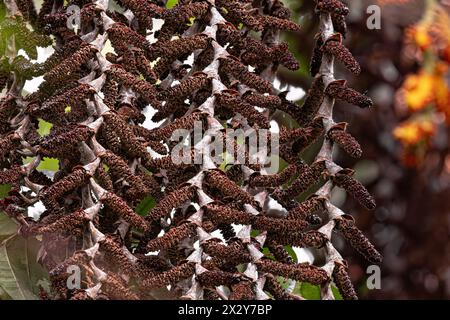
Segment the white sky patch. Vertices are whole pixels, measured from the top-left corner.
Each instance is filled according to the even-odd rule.
[[[27,208],[27,215],[35,220],[38,220],[40,216],[46,209],[42,202],[40,201],[32,205]]]
[[[142,126],[148,129],[151,129],[159,127],[164,121],[164,119],[158,122],[155,122],[151,120],[153,116],[157,113],[157,110],[152,107],[151,105],[148,105],[144,108],[143,113],[145,117],[145,120]]]
[[[146,38],[151,44],[155,43],[159,40],[154,36],[155,32],[156,32],[161,29],[165,21],[162,19],[158,19],[154,18],[152,19],[153,25],[153,27],[150,34]]]
[[[289,86],[289,91],[286,97],[287,100],[296,101],[297,101],[303,98],[304,97],[306,92],[302,88]]]
[[[37,91],[40,84],[44,81],[43,76],[40,76],[26,81],[23,89],[27,94],[32,93]]]
[[[278,123],[274,120],[270,121],[270,132],[273,133],[279,133],[280,131]]]
[[[183,63],[183,64],[187,64],[192,66],[194,63],[194,53],[191,53],[186,59]]]
[[[44,81],[43,76],[40,76],[26,81],[23,89],[27,94],[32,93],[37,91],[40,84]],[[47,59],[54,51],[53,46],[48,46],[50,47],[37,47],[38,58],[35,60],[29,60],[33,63],[41,63],[47,60]],[[18,55],[21,55],[28,59],[29,59],[28,55],[26,53],[23,49],[18,50]]]
[[[221,239],[224,243],[225,241],[225,240],[220,230],[215,230],[211,233],[211,237],[212,235],[213,237]]]
[[[295,253],[297,257],[298,263],[302,263],[306,262],[312,264],[314,261],[314,257],[312,253],[308,250],[304,248],[294,247],[292,247],[292,248]]]

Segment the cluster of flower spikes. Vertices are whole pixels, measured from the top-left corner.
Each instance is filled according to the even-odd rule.
[[[320,19],[320,28],[311,64],[313,82],[302,106],[287,100],[284,92],[277,91],[272,85],[278,65],[294,70],[300,67],[279,37],[282,31],[296,31],[300,26],[290,21],[290,13],[280,0],[217,0],[181,1],[171,9],[165,8],[165,1],[122,0],[117,3],[125,10],[113,10],[108,1],[73,0],[64,5],[61,1],[45,0],[38,15],[31,1],[9,1],[5,2],[8,15],[4,23],[11,30],[25,32],[9,40],[32,56],[36,45],[46,46],[53,37],[55,51],[44,63],[33,63],[22,56],[2,60],[2,84],[8,90],[0,105],[2,166],[0,184],[10,184],[13,188],[1,203],[4,211],[20,224],[20,234],[25,237],[43,236],[39,262],[49,270],[51,285],[49,296],[58,299],[143,299],[166,298],[199,299],[303,299],[290,291],[296,281],[320,285],[323,299],[333,299],[331,284],[335,284],[345,299],[357,299],[347,271],[347,264],[331,243],[332,231],[338,232],[360,253],[372,263],[379,263],[382,257],[356,226],[353,219],[329,202],[334,185],[343,188],[369,210],[375,207],[374,201],[365,188],[352,177],[352,170],[339,167],[331,158],[334,143],[354,157],[361,156],[361,147],[346,130],[346,124],[332,122],[334,99],[341,99],[363,108],[371,106],[370,99],[348,87],[345,81],[333,78],[333,64],[336,59],[355,74],[360,72],[359,65],[342,43],[346,31],[345,20],[348,10],[340,0],[317,0],[316,10]],[[282,127],[279,134],[279,154],[289,165],[279,173],[267,174],[262,166],[245,161],[219,169],[212,160],[190,165],[173,163],[170,154],[174,146],[171,136],[175,129],[191,130],[198,120],[211,132],[224,132],[225,127],[268,129],[275,112],[283,112],[297,121],[300,127],[293,129]],[[81,28],[77,34],[67,27],[67,5],[81,6]],[[302,247],[314,253],[314,263],[296,263],[284,246]],[[82,270],[82,288],[71,289],[67,286],[68,268],[77,264]],[[322,147],[313,163],[303,162],[299,153],[323,137]],[[45,156],[59,159],[59,169],[52,177],[36,168]],[[36,91],[24,97],[20,93],[25,80],[43,75],[44,80]],[[136,206],[149,195],[155,199],[156,205],[142,216],[136,213]],[[27,208],[40,200],[46,209],[36,221],[27,216]],[[142,126],[147,108],[155,110],[152,120],[164,122],[153,130]],[[40,118],[54,124],[49,134],[41,137],[36,130]],[[324,185],[302,203],[295,199],[299,195],[318,182]],[[148,30],[152,29],[155,18],[164,20],[162,27],[153,34],[156,41],[148,40]],[[278,282],[280,276],[290,280],[287,290]],[[106,43],[112,44],[113,52],[105,52]],[[185,61],[192,53],[195,57],[189,66]],[[32,157],[32,161],[23,165],[24,156]],[[205,135],[202,144],[210,142]]]

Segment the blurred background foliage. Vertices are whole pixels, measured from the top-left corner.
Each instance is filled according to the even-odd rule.
[[[356,178],[365,184],[376,198],[378,206],[374,212],[365,211],[351,201],[347,201],[345,193],[336,188],[332,201],[354,216],[359,226],[379,248],[383,255],[381,290],[369,290],[366,285],[366,262],[362,259],[337,236],[333,241],[349,262],[350,274],[362,298],[409,299],[450,298],[450,204],[450,156],[449,152],[450,98],[450,0],[359,0],[346,2],[351,9],[348,24],[349,32],[345,42],[362,66],[363,72],[357,81],[344,70],[338,69],[337,77],[348,79],[351,86],[370,95],[376,104],[372,110],[360,110],[343,103],[337,103],[335,119],[350,123],[349,130],[361,143],[364,153],[362,160],[354,160],[337,151],[338,163],[356,170]],[[37,254],[37,239],[24,240],[16,237],[17,226],[0,213],[0,295],[0,299],[36,298],[40,287],[47,288],[46,276],[34,261]],[[315,0],[283,0],[293,11],[293,18],[303,26],[300,32],[284,34],[284,38],[301,64],[301,68],[294,72],[281,68],[279,78],[281,88],[307,90],[312,80],[309,74],[309,62],[319,21],[313,13]],[[381,30],[371,30],[366,26],[368,6],[376,4],[381,7]],[[320,288],[304,283],[297,283],[294,291],[309,299],[320,299]],[[45,158],[39,166],[39,170],[58,171],[58,159]],[[138,213],[147,212],[156,202],[149,196],[135,209]],[[38,131],[40,135],[49,134],[51,123],[41,120]],[[4,198],[10,187],[3,184],[0,188],[0,198]],[[304,156],[311,160],[317,150],[311,147]],[[168,0],[167,7],[173,7],[178,0]],[[278,119],[295,126],[289,118]],[[334,290],[336,298],[341,296]],[[40,7],[40,0],[35,3]]]

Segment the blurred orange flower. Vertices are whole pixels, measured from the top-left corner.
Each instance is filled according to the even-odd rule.
[[[393,133],[394,137],[401,141],[404,146],[407,146],[417,144],[422,141],[428,142],[427,141],[434,133],[435,129],[435,125],[429,120],[413,120],[404,122],[394,129]]]

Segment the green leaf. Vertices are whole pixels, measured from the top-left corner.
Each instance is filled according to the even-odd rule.
[[[4,185],[0,185],[0,199],[2,199],[7,196],[7,195],[11,188],[11,186],[7,184],[2,184]]]
[[[0,243],[1,243],[6,239],[10,237],[15,234],[16,234],[18,228],[17,224],[4,213],[0,211]]]
[[[298,282],[296,286],[293,293],[301,295],[303,297],[308,300],[320,300],[321,298],[320,290],[320,286],[313,285],[309,283],[305,282]]]
[[[284,246],[285,249],[292,258],[295,261],[293,262],[298,262],[298,260],[297,256],[295,252],[292,248],[291,246]]]
[[[168,0],[166,4],[166,8],[170,8],[169,9],[174,7],[178,2],[178,0]]]
[[[44,157],[40,162],[37,168],[39,170],[58,171],[59,169],[59,160],[55,158]]]
[[[45,277],[45,272],[35,261],[32,257],[36,257],[37,249],[40,245],[35,243],[37,240],[31,238],[27,239],[20,237],[14,237],[3,244],[0,248],[0,286],[8,296],[15,300],[34,300],[38,299],[37,294],[38,290],[37,286],[39,281],[44,281]]]
[[[139,203],[135,210],[139,215],[145,215],[154,207],[156,203],[155,199],[151,196],[147,196]]]
[[[39,119],[38,128],[38,130],[37,130],[40,136],[45,136],[49,134],[51,129],[53,125],[53,124],[46,121],[42,119]]]
[[[335,286],[331,286],[331,287],[335,300],[343,300],[343,298],[339,291]]]

